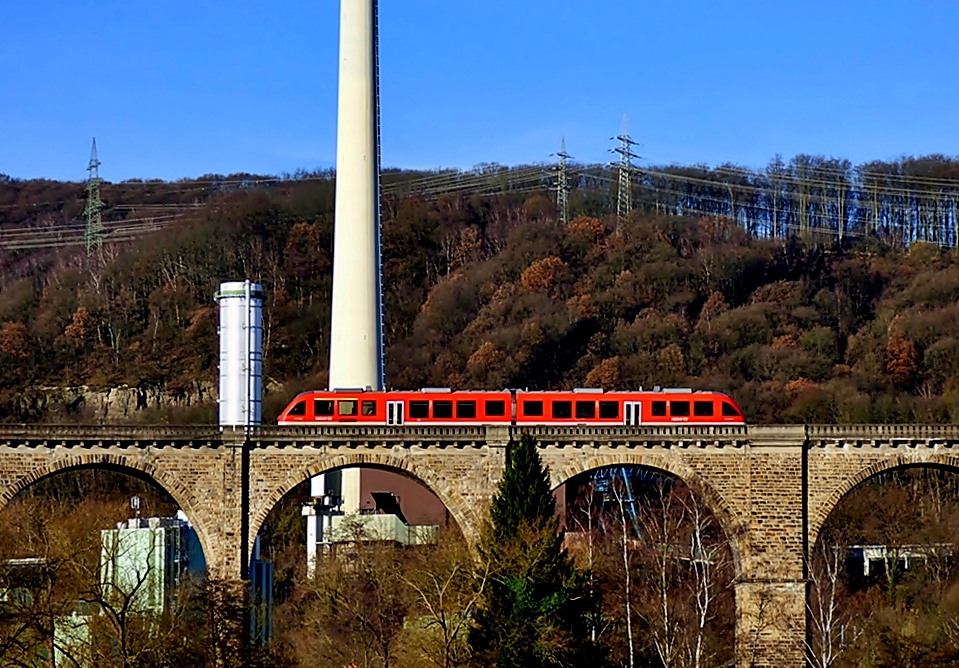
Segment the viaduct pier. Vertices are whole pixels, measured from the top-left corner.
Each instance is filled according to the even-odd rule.
[[[803,666],[805,653],[806,558],[830,512],[854,486],[883,471],[910,466],[937,466],[959,471],[959,425],[751,425],[707,427],[536,427],[532,430],[556,487],[582,472],[614,465],[641,466],[679,477],[701,494],[727,532],[734,558],[738,665]],[[273,506],[299,483],[324,472],[357,465],[388,468],[419,480],[439,497],[468,540],[476,540],[485,509],[505,466],[505,448],[514,434],[510,427],[259,427],[246,432],[207,427],[123,426],[0,426],[0,508],[33,483],[59,472],[82,468],[112,469],[153,481],[169,493],[191,520],[198,534],[212,575],[229,580],[245,580],[252,542]]]

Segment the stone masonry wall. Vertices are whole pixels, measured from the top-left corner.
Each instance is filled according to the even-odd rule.
[[[851,489],[874,475],[897,468],[913,466],[937,466],[959,471],[959,425],[925,425],[852,425],[847,427],[823,427],[811,430],[807,447],[808,527],[807,543],[811,550],[818,539],[819,531],[829,514]]]
[[[944,466],[959,470],[959,427],[902,427],[863,425],[848,427],[552,427],[532,428],[555,487],[583,472],[611,465],[635,465],[653,468],[681,478],[698,491],[720,521],[731,542],[736,562],[737,666],[802,666],[805,636],[805,550],[814,543],[822,523],[845,493],[872,475],[897,467],[917,465]],[[0,509],[27,486],[56,472],[83,467],[109,468],[153,480],[169,492],[195,525],[212,574],[230,581],[242,577],[253,538],[274,505],[297,485],[320,472],[353,465],[386,467],[416,478],[438,495],[469,542],[477,540],[489,500],[503,472],[509,428],[322,427],[308,428],[262,428],[249,434],[205,428],[141,427],[20,427],[0,427]]]

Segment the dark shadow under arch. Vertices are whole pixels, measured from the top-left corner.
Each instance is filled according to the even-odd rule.
[[[809,527],[809,545],[811,549],[817,544],[823,527],[831,515],[850,492],[874,478],[883,474],[912,469],[933,469],[959,475],[959,456],[951,455],[937,455],[925,460],[916,460],[900,454],[894,457],[884,458],[862,468],[854,474],[847,477],[811,515]]]

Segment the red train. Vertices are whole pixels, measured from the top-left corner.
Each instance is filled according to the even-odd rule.
[[[455,391],[443,388],[413,391],[368,392],[364,391],[313,391],[299,394],[279,416],[279,424],[355,423],[373,425],[462,425],[481,424],[504,425],[657,425],[681,423],[703,425],[745,425],[744,414],[730,397],[718,392],[671,389],[630,392],[605,392],[600,389],[536,392],[517,390],[487,391]]]

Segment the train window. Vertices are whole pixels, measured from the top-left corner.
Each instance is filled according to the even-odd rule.
[[[523,401],[523,414],[526,416],[543,416],[543,401]]]
[[[314,400],[314,416],[334,416],[334,402],[331,400]]]
[[[409,418],[429,418],[429,401],[409,401]]]
[[[375,401],[369,400],[364,400],[362,403],[362,415],[367,416],[376,416],[376,405]]]
[[[572,402],[568,401],[554,401],[552,404],[552,418],[567,419],[572,418]]]
[[[689,412],[690,406],[688,401],[672,401],[670,404],[670,413],[672,417],[684,417],[689,416]]]
[[[487,400],[485,403],[485,411],[486,415],[492,417],[505,416],[505,402],[501,400]]]
[[[288,416],[306,416],[306,401],[300,401],[289,411]]]
[[[664,401],[653,401],[651,407],[651,412],[652,416],[657,417],[665,417],[667,414],[667,403]]]
[[[433,401],[433,418],[449,419],[453,417],[453,405],[452,401]]]
[[[357,400],[340,400],[338,403],[338,414],[341,416],[355,416],[357,413]]]
[[[714,412],[713,401],[694,401],[694,416],[713,416]]]
[[[476,401],[456,401],[456,418],[476,418]]]
[[[591,419],[595,417],[595,402],[591,401],[577,401],[575,406],[577,419]]]
[[[740,413],[730,402],[724,401],[722,404],[722,415],[730,417],[739,417]]]
[[[619,403],[615,401],[600,401],[599,408],[599,417],[602,419],[617,419],[619,416]]]

